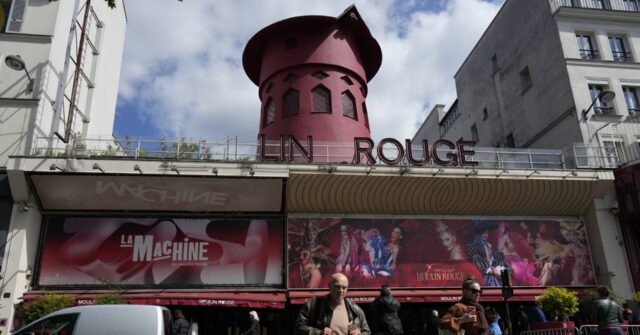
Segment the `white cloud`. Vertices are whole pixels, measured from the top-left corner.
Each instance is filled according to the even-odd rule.
[[[265,26],[288,17],[303,15],[319,15],[336,16],[351,4],[352,0],[324,1],[267,0],[263,1],[237,0],[233,1],[187,0],[136,0],[125,3],[129,20],[120,87],[120,99],[137,108],[138,116],[162,131],[158,136],[224,139],[228,136],[248,140],[254,139],[258,132],[260,105],[257,88],[244,73],[241,61],[242,52],[248,39]],[[373,136],[377,139],[384,137],[410,138],[435,103],[450,104],[456,96],[453,75],[497,11],[499,5],[479,0],[454,0],[444,3],[445,9],[437,13],[413,10],[414,6],[394,6],[391,0],[356,1],[356,5],[383,51],[382,67],[370,84],[367,102]],[[434,7],[443,8],[442,0],[432,0]],[[119,112],[118,117],[134,117]]]

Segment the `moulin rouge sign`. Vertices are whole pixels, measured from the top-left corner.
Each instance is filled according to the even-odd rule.
[[[432,160],[435,165],[446,166],[475,166],[479,163],[468,159],[474,155],[476,151],[467,149],[466,146],[474,146],[476,142],[461,139],[455,142],[443,139],[437,140],[430,147],[427,140],[422,140],[421,145],[422,153],[421,157],[414,157],[413,146],[410,139],[405,139],[405,145],[393,138],[384,138],[376,145],[372,139],[367,137],[355,137],[353,143],[353,151],[352,164],[365,164],[372,165],[377,163],[372,151],[376,150],[379,161],[388,165],[398,165],[405,160],[410,164],[416,166],[428,165]],[[313,153],[313,137],[308,135],[306,149],[297,138],[291,135],[281,135],[278,146],[267,145],[263,133],[258,136],[259,142],[259,160],[293,161],[302,158],[311,164],[314,158]],[[340,151],[340,155],[344,157],[347,148],[334,148],[336,152]],[[394,148],[393,154],[385,153],[385,149]],[[329,147],[329,156],[333,150]]]

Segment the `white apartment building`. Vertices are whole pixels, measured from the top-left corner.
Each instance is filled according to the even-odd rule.
[[[458,99],[447,109],[442,105],[436,105],[414,137],[414,142],[427,138],[430,145],[440,138],[455,141],[461,138],[476,141],[478,150],[484,147],[496,148],[497,155],[510,155],[522,148],[545,150],[562,149],[568,159],[563,163],[566,168],[613,168],[640,158],[640,3],[635,0],[507,0],[455,75]],[[618,225],[618,219],[606,212],[618,213],[613,182],[607,198],[595,199],[590,209],[581,214],[586,221],[594,262],[599,265],[598,282],[609,285],[624,297],[631,291],[640,289],[640,276],[633,274],[638,268],[629,260],[637,258],[637,252],[629,256],[631,246],[622,247],[623,238],[638,239],[640,229],[630,224]],[[629,275],[621,279],[622,272]]]
[[[639,158],[638,142],[640,134],[636,116],[640,110],[640,61],[640,8],[636,0],[560,0],[538,1],[507,0],[455,76],[458,97],[457,104],[445,112],[441,107],[437,117],[431,116],[417,135],[432,141],[441,137],[455,140],[461,137],[476,140],[479,146],[493,147],[542,148],[571,148],[576,142],[593,149],[577,149],[578,165],[586,164],[587,156],[593,160],[588,166],[614,167],[621,162]],[[616,97],[607,104],[600,94],[606,91],[614,92]],[[434,127],[433,123],[437,123],[439,132],[425,130]]]
[[[2,0],[2,29],[0,33],[0,126],[0,167],[7,167],[8,156],[32,154],[35,149],[44,151],[49,147],[74,145],[79,139],[112,133],[126,25],[126,17],[123,2],[118,2],[116,9],[110,9],[104,0],[97,1]]]
[[[32,239],[37,237],[40,224],[40,214],[35,211],[27,212],[33,205],[33,195],[28,191],[21,167],[11,163],[10,156],[61,156],[68,150],[80,148],[85,137],[97,138],[112,133],[127,19],[123,1],[117,1],[115,9],[110,9],[104,0],[66,0],[62,1],[38,0],[0,0],[0,243],[1,270],[0,331],[7,334],[14,312],[13,305],[19,301],[19,293],[28,288],[31,272],[27,265],[35,251]]]

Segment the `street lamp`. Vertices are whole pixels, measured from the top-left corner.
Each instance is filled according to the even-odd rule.
[[[598,94],[598,95],[592,102],[590,105],[586,110],[582,110],[583,118],[585,120],[587,119],[587,115],[588,113],[592,108],[596,102],[601,101],[607,104],[612,101],[615,97],[615,93],[611,91],[603,91]]]
[[[26,66],[24,60],[18,55],[9,55],[5,57],[5,64],[10,68],[17,71],[21,71],[24,70],[26,74],[29,81],[29,83],[27,86],[27,90],[32,93],[34,86],[33,80],[30,76],[27,70],[26,71]]]

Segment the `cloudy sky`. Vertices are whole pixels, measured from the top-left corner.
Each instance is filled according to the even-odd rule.
[[[235,136],[243,140],[255,140],[258,132],[260,105],[257,87],[247,77],[242,67],[241,56],[247,41],[257,32],[269,24],[294,16],[307,15],[336,16],[355,1],[350,0],[188,0],[135,0],[126,2],[128,23],[114,134],[120,137],[127,135],[136,139],[185,138],[220,140]],[[373,140],[389,137],[400,139],[411,138],[436,103],[450,105],[455,98],[454,74],[505,0],[356,0],[355,4],[382,49],[383,58],[380,70],[370,83],[367,103]]]

